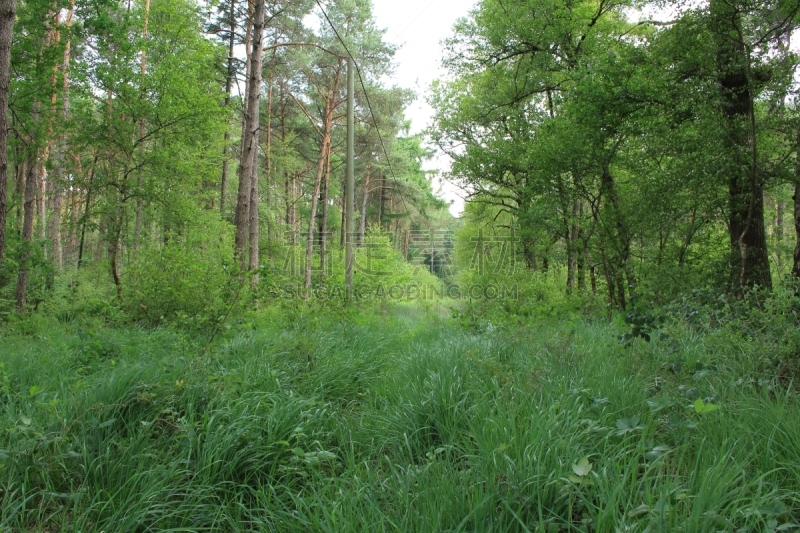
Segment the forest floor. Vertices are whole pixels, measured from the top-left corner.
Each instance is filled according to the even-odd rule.
[[[671,531],[779,531],[796,527],[800,509],[800,403],[790,387],[781,387],[755,370],[758,354],[725,335],[690,331],[620,344],[620,325],[592,319],[541,321],[530,327],[465,327],[438,308],[399,304],[340,317],[323,313],[272,311],[227,329],[207,348],[207,338],[161,329],[92,327],[74,322],[0,333],[0,531],[142,532],[149,531],[380,532]]]

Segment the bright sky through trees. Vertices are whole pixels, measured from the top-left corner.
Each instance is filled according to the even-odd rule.
[[[391,81],[400,86],[414,89],[419,96],[406,111],[407,116],[412,122],[412,132],[420,131],[429,125],[432,110],[425,100],[425,94],[432,81],[447,74],[440,66],[443,52],[441,41],[451,35],[453,26],[458,18],[466,16],[475,3],[471,0],[410,0],[403,2],[391,0],[374,0],[374,14],[379,27],[387,28],[386,40],[401,47],[394,57],[398,67]],[[451,184],[443,183],[442,194],[448,201],[455,201],[450,211],[457,216],[463,211],[463,202],[458,189]],[[429,168],[444,170],[449,169],[449,159],[438,154],[435,159],[428,163]]]

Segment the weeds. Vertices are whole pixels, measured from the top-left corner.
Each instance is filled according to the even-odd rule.
[[[344,322],[316,313],[288,322],[265,313],[224,333],[202,358],[197,356],[203,343],[182,332],[98,328],[72,323],[39,325],[39,335],[11,334],[2,340],[0,375],[0,531],[365,531],[713,531],[781,531],[795,527],[800,505],[800,432],[797,395],[776,381],[760,384],[756,344],[737,345],[722,333],[704,331],[618,343],[623,326],[578,321],[527,328],[464,330],[417,306],[400,305]]]

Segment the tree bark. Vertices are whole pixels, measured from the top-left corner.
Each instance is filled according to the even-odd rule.
[[[796,242],[793,257],[793,261],[792,274],[795,279],[800,280],[800,157],[798,157],[796,162],[795,171],[795,186],[793,199],[794,205],[794,225],[796,233]],[[796,149],[800,154],[800,128],[798,128],[797,135],[797,140],[798,144]]]
[[[265,0],[256,0],[253,17],[251,46],[248,71],[246,104],[243,125],[241,162],[239,168],[239,180],[235,220],[236,230],[236,251],[242,270],[246,269],[249,264],[247,250],[249,233],[252,182],[257,179],[257,155],[259,143],[258,139],[260,114],[259,109],[262,75],[264,26],[265,14]]]
[[[370,177],[372,166],[368,165],[365,177],[360,214],[359,229],[359,245],[363,247],[365,242],[366,222],[367,208],[369,196]]]
[[[224,106],[226,109],[230,107],[232,92],[232,84],[235,73],[234,64],[235,30],[236,30],[235,9],[235,0],[230,0],[228,18],[229,16],[230,32],[228,42],[228,53],[226,77]],[[220,212],[224,217],[225,207],[225,201],[227,193],[227,187],[229,168],[229,160],[228,155],[230,140],[230,132],[227,126],[224,134],[223,161],[222,174],[220,184]]]
[[[86,231],[91,204],[91,197],[95,168],[99,153],[95,152],[92,165],[89,171],[86,190],[86,199],[81,219],[81,228],[79,245],[77,255],[77,270],[82,267],[86,235]]]
[[[3,261],[5,241],[6,216],[8,209],[8,199],[7,192],[8,182],[7,178],[8,174],[7,143],[8,133],[8,106],[10,75],[10,56],[13,37],[13,30],[16,14],[16,0],[0,0],[0,268]]]
[[[382,178],[380,188],[380,198],[378,216],[378,222],[381,229],[388,231],[388,229],[385,225],[386,194],[387,189],[385,182],[385,178]]]
[[[621,310],[626,309],[625,286],[622,276],[624,273],[630,295],[633,296],[636,283],[636,278],[630,260],[631,239],[627,224],[623,216],[613,176],[608,169],[604,169],[601,178],[602,195],[608,200],[616,231],[616,245],[618,258],[615,265],[609,265],[610,271],[608,275],[616,277],[618,296],[617,302]]]
[[[51,214],[48,226],[48,233],[51,244],[52,256],[59,270],[63,270],[64,254],[62,239],[62,215],[65,190],[66,140],[64,134],[59,134],[52,142],[53,147],[54,173],[55,178],[51,183],[52,189],[50,201]],[[67,39],[64,50],[63,61],[61,68],[62,80],[62,116],[65,120],[69,118],[70,106],[69,83],[69,72],[71,48],[71,39]],[[73,19],[75,0],[71,0],[70,8],[66,16],[65,25],[68,32],[71,28]],[[55,88],[56,76],[54,75],[51,105],[53,109],[51,120],[56,117],[56,93]]]
[[[19,311],[24,311],[27,299],[27,293],[29,274],[29,264],[34,228],[34,217],[37,185],[39,181],[39,175],[40,166],[37,160],[39,156],[39,150],[33,146],[32,150],[33,154],[28,164],[28,170],[25,183],[24,202],[24,218],[22,232],[22,251],[19,262],[19,272],[16,290],[16,304]],[[39,115],[34,107],[34,116]]]
[[[710,7],[712,30],[716,48],[717,80],[722,96],[722,111],[727,124],[726,140],[732,161],[728,185],[729,191],[729,234],[731,249],[731,286],[740,297],[745,289],[757,286],[768,288],[772,286],[765,231],[763,185],[757,174],[757,150],[755,134],[755,115],[749,58],[745,45],[738,36],[742,35],[740,16],[735,6],[726,0],[711,0]]]
[[[137,194],[135,218],[133,250],[134,248],[134,258],[138,257],[138,253],[141,235],[143,210],[143,203],[141,190],[143,179],[142,169],[137,170]],[[144,47],[141,51],[140,70],[141,80],[142,86],[141,97],[145,98],[144,85],[147,71],[146,50]],[[144,160],[145,146],[144,140],[145,136],[145,122],[144,117],[140,117],[138,127],[138,131],[140,146],[140,154]],[[148,28],[150,5],[150,0],[145,0],[142,36],[145,40],[148,36]]]
[[[321,281],[324,281],[326,275],[327,261],[327,245],[328,241],[327,236],[328,200],[329,186],[329,182],[331,170],[331,151],[330,147],[326,155],[325,170],[320,196],[321,210],[319,224],[320,248],[320,261]]]
[[[568,224],[567,247],[567,252],[568,256],[567,261],[568,265],[567,276],[567,294],[571,295],[574,291],[578,267],[578,250],[579,230],[580,200],[574,198],[572,208],[571,219]]]
[[[257,171],[257,163],[252,166],[249,214],[249,271],[257,271],[260,263],[259,258],[260,252],[259,245],[260,231],[259,210],[259,183]],[[254,286],[258,284],[259,278],[258,274],[254,274],[251,281]]]
[[[314,188],[311,198],[311,211],[309,216],[309,220],[307,236],[305,260],[305,274],[304,278],[305,300],[311,297],[311,279],[313,256],[313,252],[315,223],[322,179],[324,172],[326,155],[329,148],[330,138],[329,128],[325,128],[323,135]]]

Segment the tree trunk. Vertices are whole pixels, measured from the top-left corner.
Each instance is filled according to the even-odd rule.
[[[359,245],[364,247],[365,240],[367,207],[368,203],[369,195],[370,178],[372,166],[368,165],[365,178],[360,214],[359,229]]]
[[[259,182],[256,170],[257,165],[253,165],[252,169],[250,199],[249,214],[249,271],[257,271],[260,263],[259,258],[260,252],[259,245],[260,231],[259,210]],[[259,280],[258,274],[254,274],[252,282],[255,286]]]
[[[796,234],[796,243],[793,255],[793,263],[792,274],[796,279],[800,280],[800,157],[796,159],[795,174],[795,186],[793,199],[794,205],[794,223]],[[800,154],[800,128],[798,128],[797,135],[798,144],[796,149]]]
[[[119,219],[113,222],[113,227],[110,235],[111,239],[108,250],[112,277],[116,288],[118,301],[122,300],[121,268],[122,236],[122,229],[125,217],[125,207],[123,203],[119,208]]]
[[[379,227],[383,230],[389,231],[385,224],[386,194],[387,190],[385,181],[385,177],[381,179],[380,192],[380,198],[378,215],[378,219]]]
[[[326,156],[330,141],[330,131],[326,128],[324,132],[317,170],[314,188],[311,198],[311,211],[309,217],[308,229],[306,246],[304,287],[305,291],[305,300],[311,297],[311,279],[313,256],[314,234],[315,224],[322,179],[324,172]]]
[[[344,249],[346,242],[346,221],[347,191],[346,180],[347,182],[346,175],[342,181],[341,213],[340,232],[340,249]]]
[[[8,170],[7,147],[8,129],[8,106],[10,75],[10,56],[16,12],[16,0],[0,0],[0,268],[3,262],[5,239],[6,216],[8,209],[7,182]]]
[[[265,0],[256,0],[253,19],[252,39],[248,72],[246,106],[243,125],[241,162],[239,168],[239,180],[235,220],[236,230],[236,252],[243,270],[248,266],[248,256],[246,252],[250,233],[249,228],[250,220],[251,193],[253,186],[253,181],[257,181],[257,155],[259,143],[258,136],[260,125],[259,107],[262,76],[264,26],[265,12]]]
[[[16,216],[16,224],[17,232],[20,232],[23,225],[24,211],[23,207],[24,201],[24,194],[27,171],[28,159],[21,155],[21,151],[18,151],[16,155],[16,160],[21,161],[15,165],[15,183],[14,196],[21,202],[17,205]]]
[[[326,156],[325,171],[320,194],[321,211],[319,219],[320,257],[320,269],[321,275],[320,279],[324,282],[324,279],[327,273],[327,245],[328,241],[327,236],[328,202],[329,183],[331,168],[331,151],[330,147]]]
[[[567,264],[568,268],[567,275],[567,294],[571,295],[574,291],[578,267],[578,253],[579,227],[580,205],[580,200],[574,199],[572,207],[572,211],[568,227],[567,244],[567,255],[568,253]]]
[[[628,227],[622,214],[614,180],[608,169],[604,169],[601,180],[602,193],[609,202],[616,232],[617,250],[618,257],[617,264],[612,267],[610,274],[616,276],[618,285],[619,297],[618,302],[620,309],[625,310],[625,289],[622,276],[616,273],[624,273],[629,291],[632,297],[635,289],[636,280],[630,260],[631,239]]]
[[[137,172],[137,194],[135,218],[133,247],[134,251],[134,258],[138,257],[138,251],[140,243],[142,225],[143,207],[144,207],[141,193],[143,178],[141,167]],[[140,67],[140,71],[142,87],[141,98],[144,99],[145,95],[144,89],[145,77],[147,72],[146,51],[143,47],[141,51]],[[144,141],[145,137],[145,122],[144,117],[141,117],[138,124],[138,131],[140,146],[140,154],[144,160],[145,145]],[[148,28],[150,5],[150,0],[145,0],[142,36],[145,40],[148,36]]]
[[[46,239],[46,228],[47,218],[45,204],[46,200],[47,178],[47,173],[44,162],[48,159],[49,151],[45,149],[42,153],[37,162],[39,166],[37,173],[38,177],[38,181],[36,185],[36,213],[38,237],[42,241]]]
[[[86,192],[86,199],[81,219],[81,228],[79,244],[77,256],[77,268],[80,269],[82,267],[86,234],[86,229],[90,212],[92,187],[95,169],[99,153],[95,151],[95,153],[92,165],[89,171]]]
[[[757,148],[755,134],[755,114],[750,69],[750,60],[744,44],[739,40],[741,20],[736,7],[726,0],[712,0],[710,4],[711,24],[716,47],[717,79],[722,98],[722,111],[727,123],[726,141],[732,160],[729,170],[729,234],[731,249],[731,283],[736,293],[741,296],[745,289],[757,286],[768,288],[772,286],[765,231],[763,185],[757,174]]]
[[[51,183],[52,190],[50,200],[51,214],[47,231],[51,243],[52,257],[59,270],[63,269],[64,254],[62,240],[62,218],[63,202],[66,185],[65,175],[66,155],[66,140],[63,134],[59,134],[52,142],[54,165],[54,179]],[[69,38],[65,44],[62,67],[62,116],[65,121],[69,118],[70,106],[69,83],[69,71],[71,44]],[[70,7],[64,24],[69,32],[73,19],[75,0],[71,0]],[[56,116],[56,93],[55,89],[56,77],[54,74],[53,83],[53,92],[51,101],[52,111],[51,122]]]
[[[266,109],[267,113],[265,132],[266,138],[264,155],[265,159],[265,180],[266,184],[265,197],[265,203],[268,209],[271,213],[272,199],[272,160],[271,156],[272,144],[272,110],[273,88],[273,73],[271,69],[268,84]],[[267,234],[267,241],[271,241],[271,234],[270,230],[273,226],[273,219],[268,217]]]
[[[230,0],[228,17],[229,15],[230,31],[228,42],[228,53],[226,77],[224,106],[226,109],[230,107],[232,92],[232,84],[235,73],[234,64],[234,53],[236,24],[235,17],[235,0]],[[220,212],[224,216],[229,168],[229,160],[228,155],[230,140],[230,132],[227,126],[224,135],[223,158],[223,165],[220,186]]]
[[[34,228],[34,218],[36,195],[36,188],[40,178],[38,174],[41,167],[38,162],[39,150],[32,146],[33,154],[28,164],[28,170],[25,183],[24,200],[24,218],[22,232],[22,251],[19,262],[19,272],[16,293],[16,304],[19,311],[24,311],[27,298],[27,293],[29,273],[29,264]],[[34,116],[39,115],[34,107]]]

